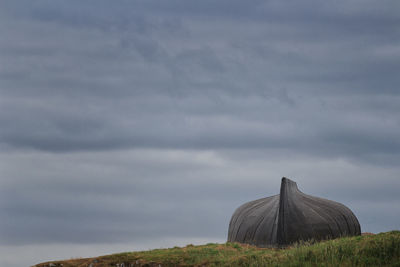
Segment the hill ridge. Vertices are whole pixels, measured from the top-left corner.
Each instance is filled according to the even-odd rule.
[[[260,248],[250,245],[235,243],[216,244],[212,243],[197,246],[189,245],[185,247],[177,247],[166,249],[158,249],[147,251],[129,252],[114,254],[91,258],[74,259],[41,263],[32,267],[100,267],[107,266],[122,267],[145,266],[151,267],[172,266],[295,266],[400,266],[400,231],[391,231],[374,235],[370,234],[352,237],[345,237],[318,242],[309,241],[296,244],[285,249],[269,248]]]

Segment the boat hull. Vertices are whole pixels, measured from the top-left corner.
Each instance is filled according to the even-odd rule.
[[[245,243],[261,247],[284,246],[300,241],[329,239],[344,236],[352,236],[361,234],[361,229],[358,220],[352,211],[341,203],[308,195],[301,192],[294,181],[284,177],[282,179],[280,193],[281,194],[245,203],[234,212],[229,225],[228,236],[228,242],[236,242]]]

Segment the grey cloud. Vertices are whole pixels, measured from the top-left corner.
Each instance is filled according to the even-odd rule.
[[[20,148],[24,147],[51,151],[98,150],[140,147],[191,148],[209,149],[216,148],[255,148],[264,149],[273,148],[290,149],[299,154],[314,154],[324,157],[347,157],[351,159],[367,159],[374,154],[386,154],[395,156],[399,154],[399,146],[396,137],[400,131],[398,121],[393,115],[398,113],[396,109],[385,112],[380,108],[381,114],[366,112],[362,103],[355,97],[339,102],[325,98],[325,102],[302,100],[294,96],[294,100],[287,100],[285,95],[260,99],[235,97],[212,99],[208,96],[188,98],[160,98],[158,102],[154,99],[138,97],[125,102],[119,102],[119,106],[109,105],[108,101],[97,101],[86,107],[77,104],[66,106],[60,99],[51,105],[38,107],[36,105],[14,108],[9,104],[8,111],[0,117],[4,127],[1,134],[3,143]],[[10,112],[18,115],[18,121],[8,119]],[[273,111],[280,110],[279,116]],[[390,100],[381,99],[390,104]],[[289,106],[283,101],[289,101]],[[313,113],[314,109],[320,112]],[[69,109],[74,106],[74,110]]]
[[[345,161],[333,162],[320,159],[281,155],[272,153],[249,151],[241,155],[229,150],[220,153],[179,150],[144,150],[71,154],[32,153],[13,153],[8,156],[2,155],[1,211],[4,216],[1,225],[2,243],[15,245],[28,244],[67,243],[128,242],[133,239],[138,242],[172,235],[178,237],[195,236],[224,238],[230,216],[235,208],[245,201],[279,193],[279,173],[286,173],[298,181],[301,189],[306,192],[341,201],[351,208],[367,222],[372,211],[362,208],[370,202],[378,206],[384,203],[397,203],[398,168],[378,169],[369,165],[354,165]],[[382,231],[395,224],[395,220],[382,223],[380,228],[361,221],[365,231]],[[27,170],[19,170],[20,165],[26,166]],[[361,179],[365,180],[362,184],[358,183]],[[329,174],[325,168],[330,168]]]
[[[400,145],[398,139],[400,134],[399,75],[400,54],[398,29],[399,22],[398,1],[338,1],[326,3],[315,1],[258,1],[250,3],[241,1],[108,1],[0,1],[0,54],[0,215],[0,241],[8,250],[26,245],[73,244],[147,244],[154,249],[161,240],[173,238],[190,243],[192,238],[225,240],[228,221],[234,209],[244,202],[278,193],[280,176],[292,177],[306,193],[339,201],[349,206],[360,219],[363,231],[379,232],[399,228],[398,220],[389,210],[398,207]]]

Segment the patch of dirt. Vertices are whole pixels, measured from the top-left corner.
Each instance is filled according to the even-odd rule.
[[[376,235],[374,233],[366,232],[360,234],[363,236]]]

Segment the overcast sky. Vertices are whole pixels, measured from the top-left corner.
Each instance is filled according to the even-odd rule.
[[[342,202],[358,216],[363,232],[382,232],[400,228],[400,22],[400,2],[396,0],[283,1],[193,0],[145,1],[67,0],[0,0],[0,265],[18,267],[49,260],[93,256],[116,252],[226,241],[229,221],[234,210],[244,202],[279,193],[281,176],[292,178],[304,193]]]

